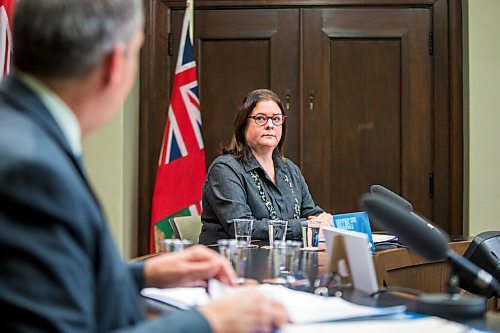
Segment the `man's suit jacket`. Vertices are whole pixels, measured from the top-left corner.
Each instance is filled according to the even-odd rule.
[[[203,332],[211,331],[204,317],[196,311],[179,312],[153,320],[145,320],[138,293],[143,277],[143,264],[123,265],[115,247],[98,203],[86,179],[84,171],[78,160],[72,153],[63,133],[39,98],[15,76],[4,78],[0,86],[0,313],[2,317],[0,332],[106,332],[111,331],[144,332]]]

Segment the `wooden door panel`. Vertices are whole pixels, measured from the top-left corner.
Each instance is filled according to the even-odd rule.
[[[207,167],[218,154],[218,149],[221,144],[228,144],[233,130],[232,126],[237,109],[246,93],[257,88],[269,88],[275,91],[284,102],[289,98],[291,106],[297,105],[298,46],[298,9],[265,10],[197,10],[196,32],[197,40],[196,46],[199,71],[200,96]],[[291,107],[287,124],[288,137],[285,146],[287,156],[296,161],[298,157],[299,138],[298,131],[299,122],[296,116],[297,112]]]
[[[203,133],[207,166],[219,155],[218,149],[220,145],[229,143],[233,129],[232,125],[238,106],[246,92],[257,87],[269,87],[270,82],[269,75],[270,71],[269,56],[269,41],[263,40],[243,41],[239,40],[223,41],[205,41],[201,42],[201,65],[205,71],[200,72],[199,80],[202,85],[201,103],[203,126]],[[236,79],[238,75],[245,81]],[[244,66],[251,63],[253,66]]]
[[[330,54],[334,61],[331,68],[332,86],[332,110],[341,110],[331,114],[331,156],[333,175],[332,183],[342,183],[342,190],[332,190],[332,200],[336,212],[346,212],[353,211],[361,193],[365,193],[371,184],[379,183],[398,191],[401,187],[401,153],[402,149],[401,130],[401,95],[400,91],[401,77],[401,42],[396,39],[334,39],[331,44]],[[353,60],[356,61],[356,66],[352,67]],[[337,179],[344,176],[346,179]]]
[[[416,210],[453,234],[462,234],[463,150],[461,2],[445,0],[301,0],[286,1],[238,0],[196,0],[194,44],[199,76],[204,138],[208,165],[215,156],[219,142],[227,144],[237,106],[249,90],[261,87],[272,88],[288,106],[286,155],[301,166],[315,200],[326,210],[333,212],[357,210],[357,195],[366,191],[371,183],[381,183],[412,200]],[[141,87],[139,183],[139,253],[145,253],[148,247],[151,198],[173,77],[185,4],[185,0],[145,0],[146,37],[141,57]],[[428,55],[429,33],[432,29],[434,38],[433,55]],[[433,172],[433,193],[429,193],[429,172]]]
[[[431,10],[424,8],[379,8],[375,9],[357,8],[305,10],[305,35],[316,32],[322,37],[310,41],[304,40],[305,48],[316,48],[321,55],[321,60],[308,64],[309,59],[305,59],[305,67],[320,66],[322,70],[305,71],[305,92],[315,90],[318,109],[313,112],[305,111],[304,122],[305,131],[319,121],[323,134],[320,140],[303,143],[318,147],[315,152],[304,150],[304,172],[317,201],[325,208],[337,213],[358,210],[358,198],[374,183],[380,183],[408,198],[419,212],[432,218],[432,201],[429,197],[428,179],[433,162],[431,93],[432,87],[431,58],[428,53],[428,35],[431,30]],[[318,173],[316,165],[310,168],[307,162],[317,153],[330,157],[322,173]],[[304,133],[305,138],[315,138]]]

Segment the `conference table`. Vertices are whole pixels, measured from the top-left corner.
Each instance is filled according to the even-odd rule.
[[[404,287],[416,289],[428,293],[438,293],[445,292],[445,283],[448,277],[449,269],[446,262],[434,261],[429,261],[422,258],[405,248],[393,248],[374,252],[373,259],[379,288],[396,287]],[[265,282],[268,278],[273,276],[274,267],[267,242],[263,241],[253,241],[252,246],[248,251],[248,257],[244,275],[250,281]],[[330,256],[324,249],[324,245],[320,243],[320,249],[316,251],[300,251],[298,271],[305,273],[311,283],[307,291],[314,291],[314,282],[329,272]],[[336,294],[357,304],[375,306],[386,306],[398,304],[389,297],[372,297],[351,287],[334,287],[334,291],[330,285],[329,295]],[[450,318],[455,321],[463,322],[476,328],[500,332],[500,314],[497,299],[490,299],[487,313],[484,317],[476,319],[458,318]],[[450,242],[450,247],[459,254],[463,254],[470,243],[469,239]],[[337,293],[341,288],[341,294]],[[217,247],[212,247],[215,251]]]
[[[445,292],[445,284],[449,274],[449,268],[446,262],[440,261],[428,261],[405,248],[393,246],[393,248],[377,251],[373,255],[373,260],[379,287],[404,287],[417,289],[426,292]],[[263,241],[251,241],[254,247],[250,249],[250,254],[244,276],[261,282],[272,275],[273,268],[267,242]],[[324,248],[324,244],[320,242],[319,251],[301,251],[299,261],[299,270],[305,272],[312,282],[320,276],[329,273],[330,257]],[[450,242],[450,248],[462,256],[470,243],[469,239]]]

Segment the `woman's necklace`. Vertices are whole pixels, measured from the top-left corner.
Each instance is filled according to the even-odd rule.
[[[259,192],[260,197],[268,211],[271,219],[277,219],[277,214],[270,200],[267,196],[263,188],[260,177],[256,170],[251,170],[250,174],[254,181],[256,185]],[[285,173],[283,177],[284,180],[289,186],[294,199],[293,216],[294,219],[300,219],[300,206],[292,185],[286,173]]]

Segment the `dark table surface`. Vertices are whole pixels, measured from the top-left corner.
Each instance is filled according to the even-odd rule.
[[[246,278],[260,282],[265,282],[274,275],[273,261],[266,241],[252,241],[253,247],[248,249],[249,254],[244,274]],[[401,304],[407,305],[410,310],[412,306],[411,302],[406,301],[397,295],[391,295],[390,293],[371,296],[365,293],[355,290],[349,286],[334,286],[330,285],[328,289],[329,295],[336,295],[354,303],[362,305],[375,306],[389,306]],[[328,272],[328,254],[323,250],[317,251],[300,251],[298,271],[309,280],[309,286],[301,285],[300,289],[311,292],[315,290],[314,282],[321,276]],[[500,332],[500,312],[493,312],[489,311],[482,317],[478,318],[448,317],[448,319],[466,324],[477,329],[495,332]],[[320,244],[320,248],[325,245]],[[212,247],[215,251],[217,247]]]
[[[345,287],[334,286],[330,285],[328,289],[330,295],[339,295],[345,299],[357,304],[373,306],[389,306],[401,304],[407,305],[409,309],[415,309],[414,300],[403,298],[398,295],[387,293],[371,296],[365,293],[355,290],[349,286]],[[249,255],[247,265],[245,272],[245,277],[256,280],[259,282],[266,282],[266,279],[273,276],[273,262],[266,242],[253,242],[253,244],[258,246],[249,249]],[[318,277],[328,271],[328,254],[324,251],[300,251],[299,266],[298,270],[309,279],[310,285],[306,291],[314,292],[314,283]],[[487,312],[485,316],[477,318],[469,318],[462,316],[440,316],[459,322],[464,323],[478,329],[491,331],[500,332],[500,312]]]

